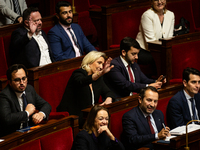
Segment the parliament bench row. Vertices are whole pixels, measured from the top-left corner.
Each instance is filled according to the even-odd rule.
[[[67,149],[70,150],[73,142],[73,137],[75,137],[79,131],[78,120],[78,116],[71,115],[71,116],[60,118],[62,119],[56,119],[50,120],[44,123],[45,124],[40,124],[40,127],[23,132],[19,132],[17,131],[13,133],[3,137],[0,138],[5,140],[4,141],[0,143],[0,149],[4,150],[13,149],[17,150],[20,149],[34,149],[34,150],[38,149],[45,150],[56,149],[63,150]]]
[[[122,125],[122,117],[124,114],[125,113],[130,110],[134,107],[138,106],[138,98],[139,94],[136,94],[136,95],[125,97],[120,100],[120,101],[112,103],[113,104],[105,105],[105,106],[108,110],[110,114],[110,123],[109,121],[110,129],[111,131],[116,138],[120,139],[120,136],[123,130]],[[156,109],[163,111],[165,123],[167,126],[167,122],[166,115],[167,105],[172,96],[173,96],[179,91],[183,88],[182,84],[172,84],[174,85],[167,86],[159,90],[158,89],[159,96],[158,105]],[[84,113],[84,118],[86,118],[91,108],[87,108],[81,111]]]
[[[156,63],[158,71],[158,75],[162,74],[166,75],[168,83],[170,82],[173,83],[178,80],[180,84],[182,76],[181,77],[182,72],[185,67],[192,67],[196,68],[200,70],[199,66],[200,66],[198,61],[199,51],[197,50],[200,46],[200,31],[195,33],[191,33],[186,35],[179,36],[175,38],[168,40],[162,40],[159,44],[155,43],[151,43],[151,51]],[[51,104],[52,108],[52,112],[55,112],[57,107],[61,100],[66,86],[69,79],[72,73],[75,69],[79,68],[82,60],[84,56],[80,57],[62,61],[39,67],[28,69],[28,74],[29,84],[33,85],[37,93],[43,98]],[[114,58],[120,55],[119,48],[115,49],[104,51],[108,56]],[[4,87],[6,84],[6,79],[2,80],[4,83]],[[182,49],[187,48],[188,49]],[[146,70],[141,70],[144,71]]]

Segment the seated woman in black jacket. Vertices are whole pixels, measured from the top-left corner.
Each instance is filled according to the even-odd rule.
[[[96,105],[94,106],[93,106],[90,112],[84,125],[83,130],[78,133],[74,140],[73,145],[71,150],[124,150],[124,147],[120,141],[115,138],[108,128],[109,118],[108,110],[102,106]]]
[[[110,71],[114,66],[110,66],[111,58],[108,58],[106,62],[105,61],[106,56],[105,53],[96,51],[92,51],[86,55],[83,59],[82,61],[81,68],[74,71],[68,82],[62,99],[61,102],[57,108],[57,111],[68,111],[70,115],[78,115],[79,117],[79,127],[81,128],[84,122],[83,121],[83,115],[81,111],[83,109],[87,108],[87,107],[95,104],[97,103],[101,95],[105,100],[102,104],[102,105],[112,103],[112,98],[114,98],[113,94],[103,81],[103,77],[102,76],[106,73]]]

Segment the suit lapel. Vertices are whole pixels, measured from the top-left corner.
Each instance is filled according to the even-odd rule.
[[[117,57],[117,62],[118,60],[119,66],[120,64],[123,69],[122,71],[125,76],[127,80],[129,80],[129,76],[127,70],[120,57],[121,56]]]
[[[198,113],[198,117],[200,118],[200,100],[198,96],[197,95],[199,94],[197,94],[193,97],[195,98],[195,102]]]
[[[138,113],[137,117],[138,115],[138,120],[142,121],[141,122],[141,127],[143,125],[146,130],[148,134],[151,134],[151,131],[148,123],[146,118],[144,116],[142,112],[139,107],[138,105],[137,107],[137,115]]]
[[[61,25],[59,23],[57,24],[59,31],[60,29],[60,33],[69,41],[67,42],[71,44],[69,45],[73,47],[72,43],[68,35]]]
[[[163,123],[165,122],[161,122],[161,120],[160,115],[159,117],[157,113],[155,113],[155,110],[152,114],[153,117],[157,128],[158,132],[161,131],[162,127],[162,123]]]
[[[135,79],[135,82],[139,82],[138,79],[140,79],[138,72],[138,70],[136,66],[135,67],[135,63],[131,65],[131,67],[133,71]]]
[[[15,105],[18,112],[20,112],[21,111],[18,99],[15,93],[9,85],[11,98],[12,99]]]
[[[184,118],[185,116],[187,120],[192,120],[191,115],[189,109],[188,103],[183,91],[184,90],[179,91],[181,92],[181,95],[183,102],[182,104],[184,109],[184,113],[182,114],[185,114]]]

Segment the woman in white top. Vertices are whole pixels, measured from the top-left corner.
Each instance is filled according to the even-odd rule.
[[[144,12],[141,18],[141,22],[139,28],[139,32],[137,35],[136,39],[140,45],[141,47],[140,53],[138,55],[138,64],[141,65],[145,65],[149,68],[151,68],[151,72],[148,72],[147,76],[150,78],[153,76],[157,76],[157,71],[155,62],[151,54],[148,50],[148,42],[158,40],[162,38],[168,38],[173,36],[174,24],[175,19],[174,14],[174,13],[166,9],[166,0],[151,0],[152,6],[151,8]]]
[[[136,38],[140,45],[142,49],[148,50],[148,46],[147,42],[152,41],[158,40],[161,38],[168,38],[173,36],[174,24],[175,19],[174,14],[174,13],[166,9],[166,0],[151,0],[152,2],[152,8],[151,8],[144,12],[141,18],[141,23],[139,28],[139,32]]]

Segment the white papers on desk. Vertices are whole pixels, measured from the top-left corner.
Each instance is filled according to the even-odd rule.
[[[181,126],[174,129],[170,131],[170,134],[173,135],[179,135],[186,134],[186,126],[184,125],[185,126]],[[188,129],[188,133],[196,130],[200,129],[200,125],[196,124],[189,124],[187,128]]]
[[[165,141],[170,141],[170,139],[175,137],[177,137],[172,135],[170,136],[165,138]]]
[[[0,142],[4,141],[4,139],[0,139]]]

